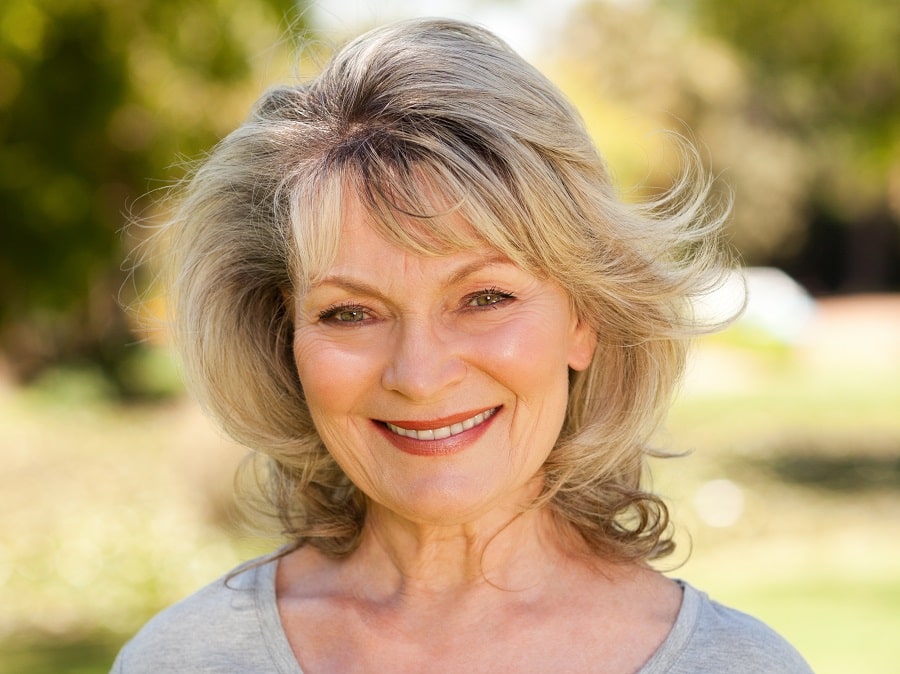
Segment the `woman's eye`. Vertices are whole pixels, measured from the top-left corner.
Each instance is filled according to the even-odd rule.
[[[512,294],[494,289],[489,289],[470,295],[467,302],[467,306],[472,307],[487,307],[492,306],[513,298]]]
[[[356,306],[340,306],[327,309],[319,314],[319,320],[325,322],[346,324],[362,322],[368,318],[368,314],[364,308]]]

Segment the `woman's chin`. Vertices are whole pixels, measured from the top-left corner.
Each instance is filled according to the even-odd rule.
[[[405,484],[401,492],[394,492],[391,497],[377,500],[378,506],[392,516],[420,526],[448,527],[489,523],[493,521],[504,523],[522,511],[537,494],[537,489],[528,484],[505,490],[491,489],[485,480],[463,475],[443,475],[419,479]]]

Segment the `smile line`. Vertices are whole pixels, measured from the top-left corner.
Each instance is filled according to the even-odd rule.
[[[416,430],[406,429],[385,421],[387,428],[396,434],[405,437],[418,440],[438,440],[450,437],[471,429],[481,424],[495,414],[498,408],[492,408],[460,422],[433,429],[421,430]]]

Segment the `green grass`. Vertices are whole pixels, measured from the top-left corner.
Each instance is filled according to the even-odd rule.
[[[900,653],[896,635],[900,634],[900,579],[894,578],[878,582],[862,578],[841,576],[815,579],[793,578],[788,582],[735,589],[729,595],[733,601],[751,613],[765,615],[770,624],[788,634],[797,648],[814,660],[819,674],[858,671],[887,673],[895,670]]]
[[[893,362],[868,370],[847,362],[815,367],[781,348],[755,348],[718,341],[702,346],[699,366],[688,379],[659,444],[691,453],[684,458],[653,462],[654,487],[670,499],[681,545],[674,561],[686,562],[670,574],[685,578],[719,600],[762,618],[793,642],[819,674],[896,672],[900,657],[900,417],[900,368]],[[0,389],[0,427],[4,428],[0,481],[0,595],[0,673],[107,672],[117,649],[148,616],[261,550],[256,542],[237,539],[232,525],[231,472],[244,452],[214,431],[191,404],[180,402],[124,408],[108,401],[101,383],[83,374],[69,374],[28,391]],[[712,480],[727,480],[742,500],[739,515],[727,527],[708,524],[710,511],[728,504],[701,505],[697,493]]]
[[[63,638],[47,636],[42,637],[34,635],[7,640],[3,644],[0,660],[0,674],[53,674],[65,672],[67,674],[107,674],[121,644],[121,635],[99,634],[95,635]]]
[[[709,592],[713,598],[759,617],[783,634],[803,653],[818,674],[896,672],[900,656],[900,480],[900,365],[887,359],[878,369],[859,367],[849,351],[845,360],[813,364],[779,350],[749,350],[742,345],[726,347],[714,340],[700,358],[710,358],[704,377],[688,381],[672,412],[665,438],[677,449],[691,452],[687,457],[657,462],[653,471],[656,486],[671,498],[683,547],[692,547],[689,560],[676,573]],[[699,489],[711,480],[729,480],[743,495],[742,515],[729,527],[708,525],[696,500]]]

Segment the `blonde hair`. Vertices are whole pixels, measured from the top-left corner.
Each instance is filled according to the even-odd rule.
[[[599,337],[594,361],[585,371],[571,373],[569,410],[560,438],[545,466],[545,489],[538,502],[575,528],[594,553],[617,559],[652,559],[672,551],[665,504],[640,486],[650,437],[666,408],[683,368],[688,338],[702,328],[691,314],[691,299],[709,291],[723,269],[715,240],[727,209],[715,209],[710,183],[688,145],[689,168],[673,190],[649,204],[628,205],[617,197],[609,176],[576,111],[546,78],[485,29],[450,20],[415,20],[373,30],[342,49],[312,82],[267,91],[248,120],[218,145],[188,183],[172,223],[170,295],[175,337],[190,389],[232,437],[267,458],[264,492],[294,546],[309,544],[331,555],[345,555],[356,547],[366,515],[366,500],[331,458],[311,421],[292,355],[292,317],[283,296],[302,293],[336,255],[344,200],[359,198],[384,236],[425,255],[487,244],[534,273],[557,282],[567,291],[581,319],[589,322]],[[459,215],[472,227],[459,231]]]

